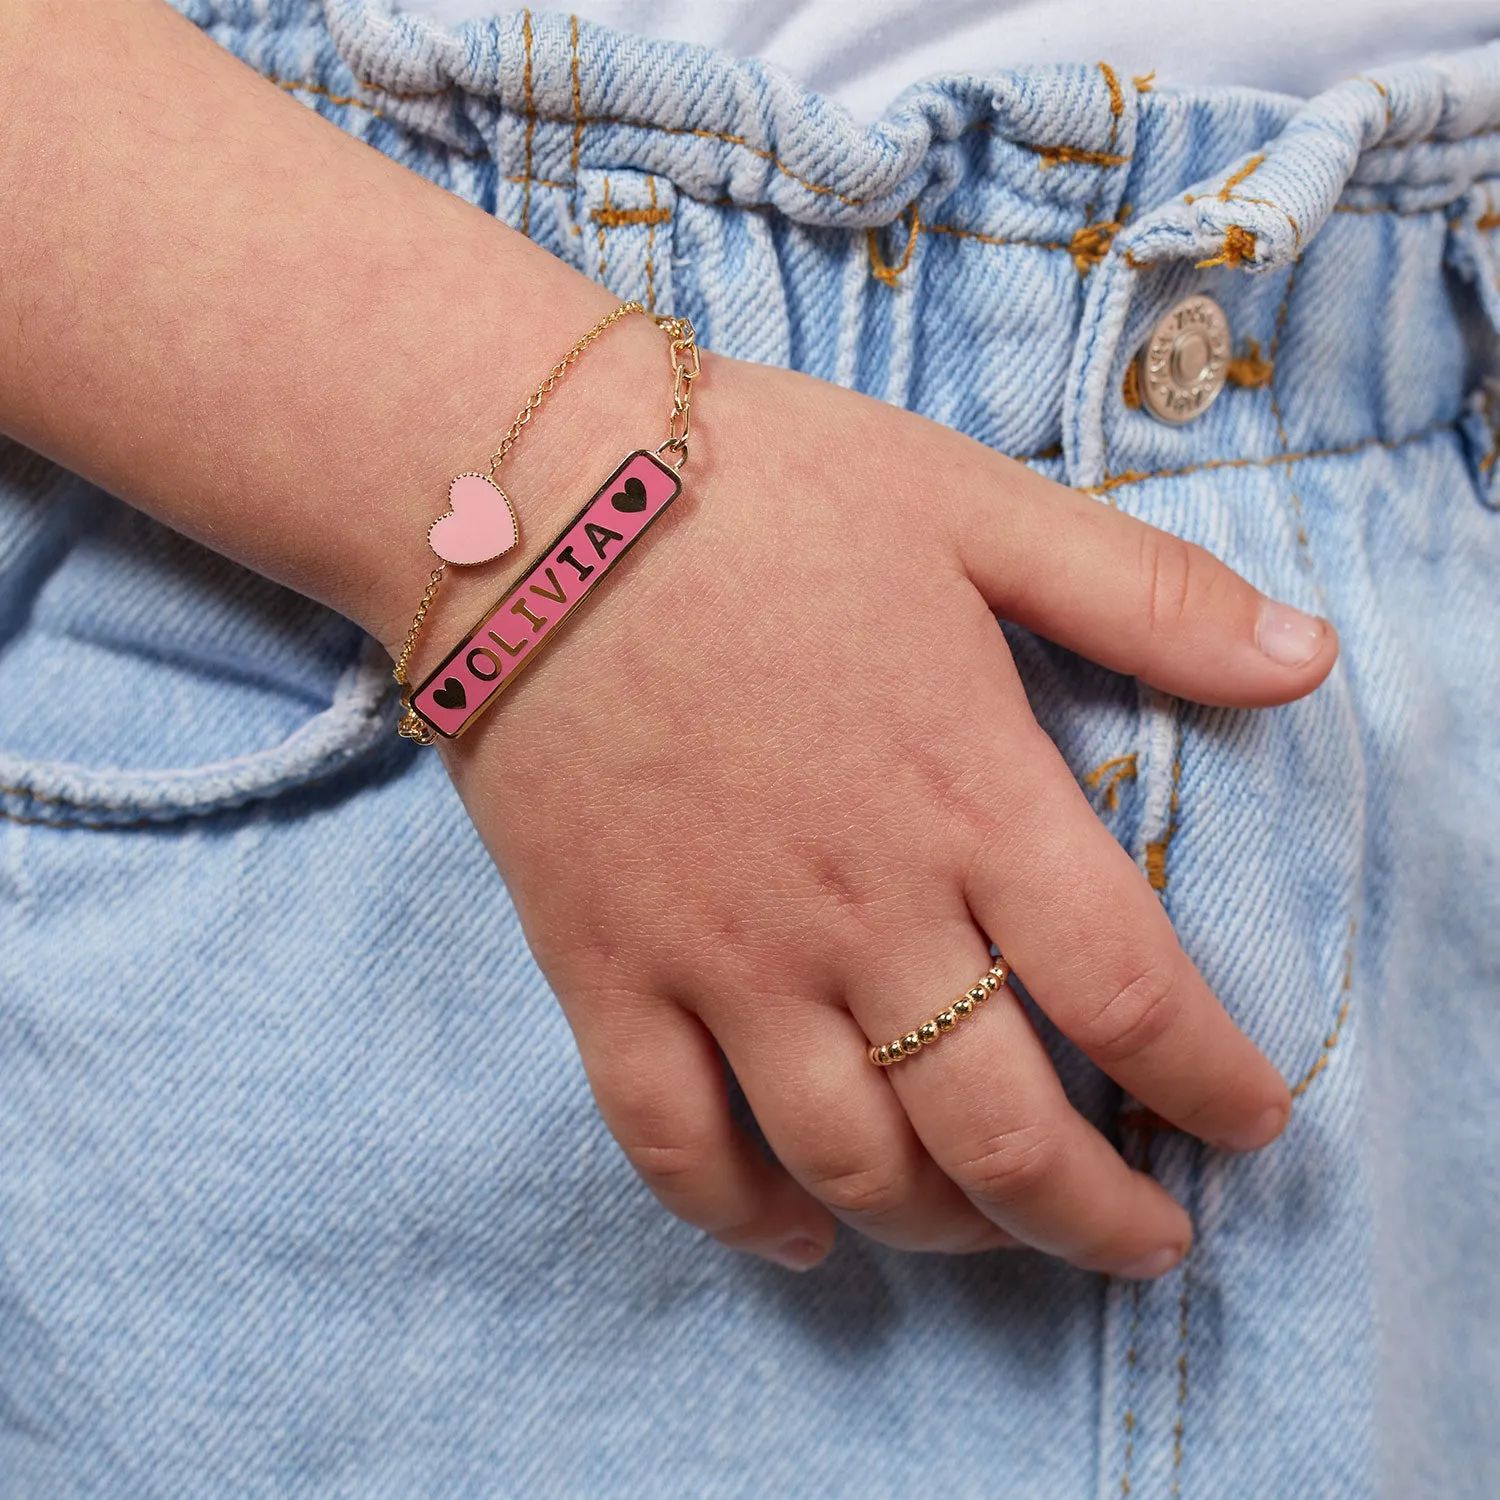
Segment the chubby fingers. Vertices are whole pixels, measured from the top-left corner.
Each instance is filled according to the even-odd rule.
[[[1054,745],[1027,712],[1015,680],[992,685],[991,713],[1008,718],[1005,759],[992,773],[1003,789],[1003,809],[973,843],[964,878],[965,897],[979,924],[993,936],[1037,1003],[1066,1035],[1127,1090],[1178,1127],[1227,1149],[1246,1150],[1266,1145],[1280,1133],[1291,1111],[1290,1094],[1280,1074],[1233,1021],[1184,952],[1162,905],[1135,863],[1099,821]]]
[[[1150,1176],[1131,1169],[1104,1137],[1073,1108],[1019,998],[1003,987],[920,1052],[882,1071],[933,1159],[982,1213],[1026,1243],[1087,1268],[1138,1278],[1160,1275],[1181,1260],[1191,1240],[1191,1224],[1184,1210]],[[864,971],[850,999],[852,1011],[877,1043],[910,1032],[967,990],[991,963],[987,945],[964,910],[955,914],[941,943],[926,931],[921,942],[884,954]]]
[[[711,1034],[697,1018],[663,998],[615,992],[590,997],[600,1003],[569,1012],[582,1059],[604,1121],[647,1186],[671,1212],[734,1249],[749,1251],[794,1270],[807,1270],[827,1256],[836,1235],[831,1213],[764,1152],[731,1119],[723,1063]]]
[[[951,491],[964,569],[991,607],[1003,617],[1116,671],[1139,677],[1171,694],[1212,705],[1261,706],[1291,701],[1315,689],[1329,673],[1339,651],[1333,625],[1267,596],[1205,550],[995,454],[979,454]]]
[[[870,1238],[900,1249],[968,1253],[1014,1245],[1014,1237],[984,1216],[932,1158],[882,1073],[870,1064],[866,1034],[849,1012],[830,1000],[755,995],[742,983],[732,986],[743,1003],[715,1009],[709,1018],[767,1138],[792,1175],[839,1218]]]

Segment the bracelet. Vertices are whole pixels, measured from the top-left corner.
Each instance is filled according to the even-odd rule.
[[[459,737],[510,684],[590,592],[680,493],[680,471],[688,456],[692,384],[701,370],[692,322],[684,318],[650,315],[640,302],[626,302],[598,322],[572,346],[525,403],[483,473],[460,473],[449,486],[449,509],[430,526],[429,542],[439,561],[430,576],[394,668],[404,711],[396,733],[420,744]],[[494,477],[536,410],[583,352],[610,327],[636,312],[651,317],[667,336],[673,385],[667,438],[656,449],[631,452],[528,570],[505,593],[425,681],[414,689],[406,677],[410,659],[448,566],[474,566],[509,552],[519,541],[519,525],[511,501]]]

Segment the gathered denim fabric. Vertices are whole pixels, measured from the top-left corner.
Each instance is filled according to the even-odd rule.
[[[1022,1252],[958,1259],[890,1252],[847,1232],[827,1266],[801,1278],[729,1252],[669,1217],[639,1184],[598,1119],[566,1027],[438,759],[396,742],[390,665],[347,622],[203,551],[14,445],[0,457],[0,1056],[0,1497],[119,1497],[1238,1497],[1495,1496],[1500,1488],[1500,433],[1487,385],[1500,306],[1500,47],[1378,72],[1307,102],[1245,91],[1161,92],[1101,65],[922,83],[868,129],[757,64],[521,11],[448,33],[368,0],[176,0],[223,45],[345,129],[507,222],[625,297],[692,317],[706,348],[817,374],[924,413],[1212,550],[1268,592],[1332,617],[1344,647],[1333,678],[1307,701],[1261,713],[1187,706],[1011,630],[1034,706],[1118,839],[1136,855],[1209,983],[1292,1083],[1297,1107],[1283,1140],[1237,1158],[1160,1127],[1053,1035],[1049,1041],[1074,1101],[1192,1210],[1198,1241],[1183,1268],[1154,1284],[1118,1283]],[[1199,421],[1161,426],[1134,403],[1126,369],[1161,313],[1194,289],[1218,299],[1234,333],[1234,381]],[[480,888],[486,962],[442,943],[450,904]]]

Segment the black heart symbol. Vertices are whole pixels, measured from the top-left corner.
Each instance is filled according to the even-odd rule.
[[[445,709],[458,710],[465,708],[467,700],[466,691],[462,682],[455,677],[448,677],[441,688],[434,690],[432,696],[434,703]]]
[[[644,509],[649,501],[644,483],[638,477],[631,477],[624,482],[623,493],[616,493],[612,498],[613,507],[622,512],[638,512]]]

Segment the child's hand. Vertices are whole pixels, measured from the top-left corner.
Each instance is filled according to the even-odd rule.
[[[961,1250],[1021,1239],[1091,1267],[1160,1269],[1190,1238],[1184,1212],[1073,1113],[1019,1004],[1004,992],[931,1052],[878,1071],[865,1050],[924,1021],[982,972],[993,937],[1048,1015],[1121,1084],[1179,1126],[1231,1146],[1263,1145],[1286,1119],[1287,1088],[1227,1017],[1181,952],[1158,900],[1092,811],[1030,710],[991,610],[1172,693],[1247,706],[1295,698],[1324,678],[1336,652],[1332,630],[1277,615],[1216,561],[923,420],[799,376],[714,360],[699,383],[687,490],[639,549],[448,761],[572,1022],[604,1115],[641,1173],[673,1210],[729,1243],[808,1265],[831,1240],[829,1210],[894,1245]],[[0,122],[1,428],[188,533],[331,604],[398,644],[428,567],[425,532],[450,476],[488,452],[522,391],[613,302],[610,295],[480,212],[343,135],[243,68],[165,6],[83,7],[0,5],[0,55],[13,62]],[[632,447],[662,431],[667,381],[659,334],[638,319],[601,343],[506,468],[532,551]],[[497,587],[484,575],[446,587],[423,650],[451,641]],[[773,1168],[730,1125],[715,1041],[723,1048],[781,1162]],[[1309,659],[1287,667],[1256,647],[1257,632],[1274,647]]]
[[[1331,627],[1273,604],[1210,556],[924,420],[803,377],[727,361],[706,361],[683,497],[537,665],[449,756],[458,786],[508,882],[537,956],[563,1002],[604,1116],[640,1174],[671,1210],[729,1244],[805,1267],[833,1240],[831,1213],[892,1246],[962,1252],[1021,1240],[1090,1268],[1155,1275],[1180,1258],[1192,1234],[1186,1213],[1073,1110],[1019,1001],[1006,989],[933,1049],[882,1071],[866,1050],[925,1021],[986,969],[991,937],[1051,1019],[1121,1085],[1182,1129],[1232,1148],[1263,1146],[1281,1130],[1291,1106],[1284,1081],[1230,1020],[1183,952],[1151,887],[1101,823],[1032,713],[994,614],[1181,697],[1239,705],[1275,704],[1308,693],[1328,674],[1338,647]],[[771,1165],[730,1121],[717,1045],[727,1057],[782,1165]],[[597,452],[599,479],[619,456]]]

